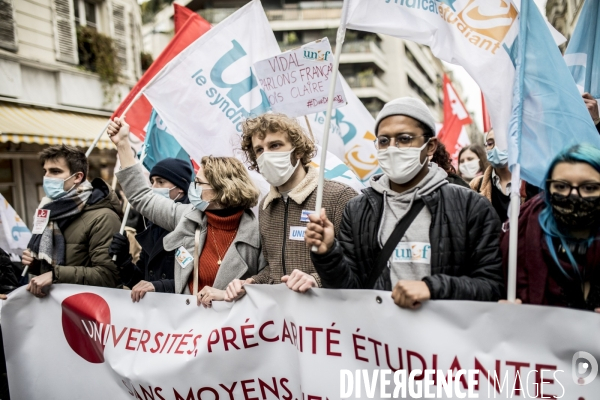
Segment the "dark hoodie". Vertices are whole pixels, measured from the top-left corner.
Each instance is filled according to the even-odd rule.
[[[116,287],[120,286],[118,270],[107,251],[114,233],[119,231],[121,225],[119,214],[120,204],[116,195],[105,182],[98,178],[92,181],[93,192],[82,212],[60,227],[66,243],[65,254],[65,265],[54,266],[54,283],[64,283],[110,287]],[[41,274],[51,270],[41,264],[39,268]]]

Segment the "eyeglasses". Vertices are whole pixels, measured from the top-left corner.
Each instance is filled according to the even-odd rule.
[[[395,147],[400,148],[406,148],[413,147],[413,142],[415,138],[425,137],[425,135],[412,136],[407,134],[403,134],[394,138],[389,138],[385,136],[381,136],[374,140],[375,147],[378,149],[387,149],[390,145],[393,139]]]
[[[211,186],[206,182],[204,182],[194,181],[194,189],[196,189],[197,190],[199,186],[203,185],[207,185]],[[204,189],[206,190],[213,189],[209,187],[209,188]]]
[[[584,182],[578,186],[574,186],[567,182],[558,180],[547,180],[549,190],[551,194],[557,194],[563,196],[569,196],[573,189],[575,189],[579,195],[581,198],[600,197],[600,182]]]

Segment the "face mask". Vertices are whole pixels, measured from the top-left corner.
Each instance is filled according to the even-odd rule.
[[[480,160],[478,159],[473,159],[475,160],[468,161],[460,164],[459,169],[461,173],[462,176],[467,179],[471,179],[475,177],[480,171]]]
[[[420,162],[421,152],[427,145],[427,141],[421,148],[399,148],[391,146],[383,150],[379,150],[377,155],[380,167],[388,178],[393,182],[399,184],[403,184],[408,182],[414,178],[424,166],[427,159],[422,163]]]
[[[166,188],[152,188],[153,193],[157,195],[159,195],[168,199],[170,199],[170,191],[174,189],[177,186],[174,186],[174,187],[170,189]]]
[[[505,167],[508,163],[508,153],[506,150],[500,151],[497,146],[493,148],[493,149],[487,152],[487,158],[491,165],[495,168],[500,168]]]
[[[553,215],[556,221],[567,227],[582,228],[588,227],[597,223],[600,218],[600,197],[585,198],[575,195],[563,196],[556,194],[552,194],[550,200],[552,207]]]
[[[73,189],[75,185],[68,191],[64,191],[64,183],[71,178],[77,174],[74,174],[69,177],[65,179],[45,177],[43,179],[43,188],[45,193],[47,197],[53,200],[59,199],[65,195]]]
[[[201,196],[202,192],[202,187],[195,188],[194,182],[192,182],[189,187],[188,192],[188,197],[191,204],[197,209],[204,212],[209,205],[209,201],[202,200]]]
[[[300,163],[297,159],[296,165],[292,166],[290,159],[290,156],[295,149],[293,149],[287,152],[265,152],[256,160],[261,174],[269,184],[275,187],[278,187],[286,183],[290,178]]]

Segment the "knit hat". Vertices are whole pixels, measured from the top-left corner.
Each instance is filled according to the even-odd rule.
[[[375,124],[375,133],[377,136],[379,123],[387,117],[395,115],[402,115],[410,117],[419,121],[431,128],[432,132],[435,134],[436,130],[435,121],[433,116],[430,110],[422,100],[410,97],[401,97],[403,98],[398,98],[386,103],[377,116]]]
[[[150,180],[154,175],[165,179],[169,181],[186,193],[192,180],[192,176],[193,170],[190,162],[174,158],[167,158],[156,163],[150,172]]]

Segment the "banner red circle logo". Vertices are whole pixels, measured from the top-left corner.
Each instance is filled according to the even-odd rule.
[[[110,308],[106,301],[98,295],[91,293],[81,293],[69,297],[64,300],[61,305],[62,309],[62,325],[64,334],[67,341],[72,350],[85,360],[91,363],[104,363],[104,348],[110,332]]]

